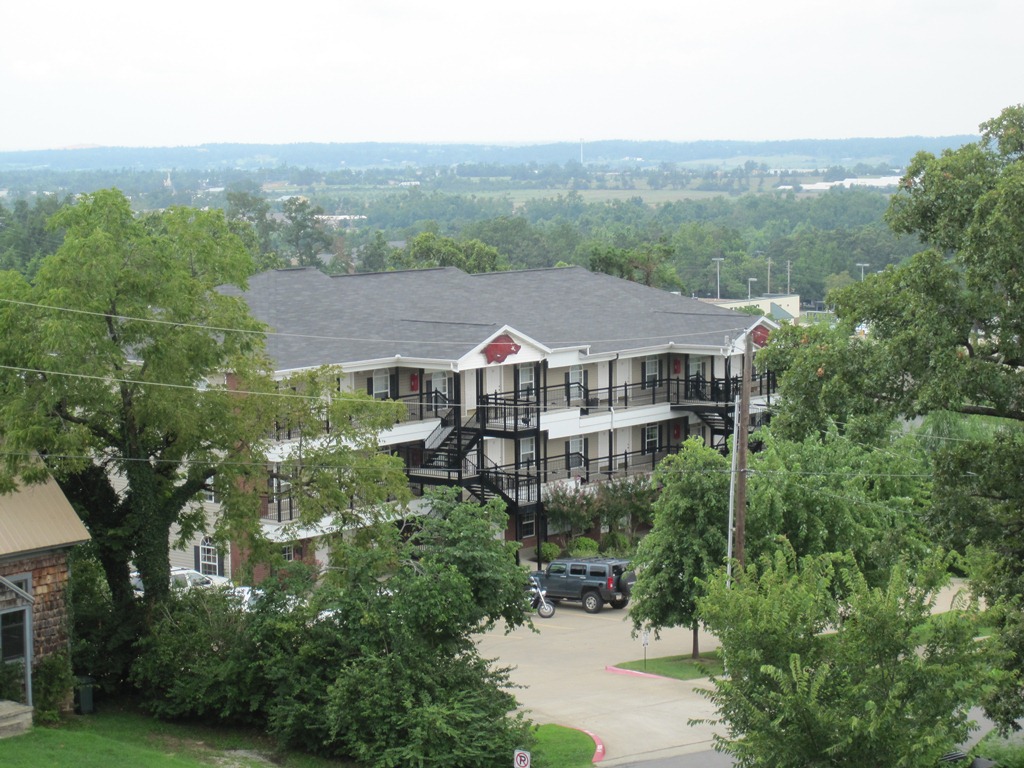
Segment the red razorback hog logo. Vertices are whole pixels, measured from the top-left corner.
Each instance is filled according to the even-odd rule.
[[[488,363],[503,362],[509,357],[514,355],[520,351],[521,345],[517,344],[509,335],[504,334],[495,338],[484,350],[485,355]]]
[[[753,328],[751,332],[753,343],[760,348],[765,346],[768,340],[770,333],[770,329],[762,325],[758,325]]]

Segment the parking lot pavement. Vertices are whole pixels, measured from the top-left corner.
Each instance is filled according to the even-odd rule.
[[[588,614],[577,604],[561,602],[551,620],[534,617],[537,634],[525,628],[506,635],[500,626],[480,639],[481,654],[513,669],[511,681],[524,687],[513,692],[531,718],[539,724],[553,723],[587,730],[599,738],[607,751],[601,765],[624,767],[655,760],[659,766],[730,765],[729,759],[714,752],[695,762],[670,758],[712,750],[713,726],[688,724],[691,719],[713,719],[714,708],[695,689],[709,686],[708,681],[684,681],[619,674],[607,670],[615,664],[645,658],[642,638],[633,638],[627,612],[606,607],[598,614]],[[650,635],[646,658],[688,654],[692,651],[692,632],[676,628],[662,632],[659,640]],[[941,592],[936,602],[936,611],[948,611],[965,584],[956,581]],[[705,651],[719,646],[716,639],[701,631],[700,650]]]
[[[623,674],[607,670],[618,663],[645,658],[642,638],[631,638],[631,625],[625,612],[606,607],[598,614],[587,614],[579,605],[562,602],[551,620],[534,617],[535,633],[523,628],[506,635],[502,626],[483,637],[479,644],[484,657],[497,659],[500,665],[514,667],[510,679],[523,687],[513,692],[534,722],[559,724],[589,731],[598,737],[607,751],[601,765],[611,766],[710,750],[713,730],[710,725],[689,725],[688,720],[714,717],[714,708],[695,691],[699,685],[708,686],[707,681],[683,681]],[[691,653],[692,633],[684,629],[669,629],[657,639],[650,635],[647,658]],[[701,651],[717,647],[717,641],[701,632]]]

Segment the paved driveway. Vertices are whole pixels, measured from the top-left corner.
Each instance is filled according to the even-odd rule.
[[[523,628],[507,635],[499,628],[481,639],[480,645],[483,655],[515,668],[511,675],[514,682],[525,687],[514,692],[532,719],[539,723],[554,723],[587,730],[599,737],[607,752],[601,765],[612,766],[711,749],[712,727],[705,725],[689,726],[688,719],[713,717],[713,707],[695,692],[696,685],[707,685],[707,681],[680,681],[615,673],[606,668],[622,662],[644,658],[642,639],[632,639],[627,612],[605,608],[600,614],[587,614],[576,604],[561,603],[552,619],[534,618],[537,634]],[[651,635],[646,653],[650,658],[691,652],[691,632],[674,628],[662,633],[658,641]],[[701,650],[714,648],[718,642],[702,633]]]
[[[632,638],[627,612],[605,607],[600,614],[587,614],[576,604],[562,602],[551,620],[534,618],[537,634],[523,628],[505,636],[500,628],[481,638],[480,647],[484,657],[498,659],[503,665],[515,667],[511,680],[525,687],[514,692],[532,719],[539,723],[553,723],[584,729],[598,736],[607,751],[601,766],[621,766],[711,750],[713,729],[707,725],[688,725],[690,719],[712,718],[715,714],[709,702],[694,691],[699,686],[708,687],[708,681],[684,681],[619,674],[606,670],[617,663],[644,658],[643,640]],[[691,631],[672,628],[662,633],[660,639],[650,637],[647,658],[691,653]],[[942,593],[935,609],[946,610],[962,584],[956,582]],[[730,761],[723,755],[706,755],[704,765],[730,765]],[[699,645],[702,651],[717,647],[717,640],[702,632]],[[686,761],[667,761],[663,764],[682,764]]]

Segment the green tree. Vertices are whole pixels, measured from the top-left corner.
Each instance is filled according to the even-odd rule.
[[[116,605],[131,604],[128,564],[133,559],[156,598],[166,591],[169,579],[167,557],[169,526],[180,520],[188,532],[195,530],[195,515],[184,512],[225,463],[239,458],[239,445],[253,438],[257,427],[248,411],[238,409],[224,387],[201,391],[200,383],[229,369],[246,382],[262,364],[257,326],[240,300],[215,291],[219,284],[244,285],[252,263],[238,239],[231,235],[221,213],[176,209],[137,219],[120,193],[104,190],[58,212],[53,224],[67,230],[63,245],[44,262],[32,286],[13,273],[3,273],[0,294],[7,300],[2,311],[4,376],[0,428],[6,448],[4,469],[8,485],[18,473],[31,482],[35,473],[23,458],[33,452],[41,454],[91,531]],[[126,490],[120,493],[112,481],[114,473],[124,479]],[[237,329],[236,333],[221,334],[223,328]]]
[[[265,260],[273,259],[273,238],[278,228],[272,216],[269,202],[259,194],[257,188],[247,189],[239,187],[227,190],[226,197],[228,205],[226,213],[229,220],[245,222],[250,225],[252,240],[250,250],[256,257],[258,262]]]
[[[932,610],[949,565],[948,558],[932,557],[912,575],[905,567],[896,567],[882,586],[872,588],[848,558],[830,553],[798,560],[792,551],[782,550],[735,574],[730,585],[722,573],[703,584],[706,593],[699,601],[700,615],[721,642],[729,677],[716,678],[706,695],[716,706],[727,733],[716,737],[716,750],[730,754],[738,766],[772,766],[798,768],[813,765],[872,767],[880,764],[932,768],[940,757],[964,741],[970,730],[969,711],[995,677],[990,645],[975,640],[978,623],[977,605],[963,602],[946,614],[933,615]]]
[[[702,593],[700,580],[706,579],[724,563],[727,555],[730,472],[728,460],[695,437],[684,442],[677,454],[667,456],[656,468],[653,483],[661,489],[654,507],[654,525],[650,533],[641,540],[633,563],[637,573],[637,581],[633,589],[630,615],[635,632],[645,628],[653,628],[656,633],[663,627],[686,626],[693,628],[692,656],[699,657],[698,630],[701,619],[697,610],[697,600]]]
[[[433,232],[425,232],[418,235],[408,244],[406,259],[408,268],[455,267],[469,273],[491,272],[504,268],[500,255],[496,249],[477,240],[457,240],[439,235]]]
[[[281,231],[281,236],[287,249],[284,255],[294,259],[299,265],[321,267],[320,254],[329,251],[334,239],[324,230],[322,219],[324,212],[320,206],[314,205],[306,198],[292,196],[285,201],[283,211],[286,222]]]
[[[567,551],[575,539],[593,528],[597,517],[596,498],[589,488],[569,484],[567,485],[557,485],[549,489],[544,501],[545,516],[551,529],[563,533],[566,539],[566,547]]]
[[[513,546],[494,534],[503,527],[505,513],[499,502],[482,506],[458,502],[453,493],[442,492],[430,498],[429,509],[404,539],[395,525],[386,521],[337,538],[332,547],[331,565],[318,589],[298,600],[281,593],[272,581],[250,611],[239,611],[223,594],[195,591],[173,599],[162,610],[132,675],[149,709],[162,717],[187,717],[264,726],[283,744],[334,759],[355,760],[365,766],[444,765],[491,768],[531,741],[528,721],[517,710],[506,668],[496,668],[480,656],[472,637],[501,619],[511,628],[528,622],[524,592],[525,573],[515,564]]]
[[[387,270],[394,260],[397,250],[388,244],[382,231],[378,230],[374,234],[373,239],[358,251],[358,267],[360,272],[382,272]]]
[[[895,233],[914,236],[928,248],[903,264],[850,285],[832,295],[840,325],[823,350],[816,344],[797,345],[799,330],[778,335],[786,344],[766,352],[763,360],[780,372],[781,424],[830,420],[847,425],[896,416],[910,418],[939,411],[995,417],[1019,423],[1024,419],[1024,294],[1021,290],[1019,255],[1024,233],[1024,106],[1016,105],[981,126],[982,139],[938,156],[922,152],[913,158],[886,215]],[[944,536],[951,523],[965,523],[957,510],[974,509],[984,524],[966,524],[959,532],[959,548],[971,544],[985,548],[994,562],[987,573],[1003,572],[997,579],[985,578],[993,597],[1015,601],[1024,567],[1024,549],[1019,543],[1024,504],[1013,475],[996,467],[1024,463],[1024,444],[1015,439],[952,442],[935,454],[938,511],[949,515],[947,523],[932,517],[937,536]],[[1012,724],[1024,711],[1024,699],[1019,690],[1004,699],[998,718]],[[1024,650],[1021,633],[1007,623],[1006,639]],[[1016,661],[1015,670],[1024,680],[1024,663]],[[867,330],[862,340],[853,332],[857,327]],[[822,371],[815,383],[811,371]]]
[[[798,557],[835,552],[848,552],[871,585],[882,583],[901,558],[923,558],[933,544],[921,520],[932,505],[930,465],[916,438],[907,437],[870,445],[860,444],[834,429],[822,436],[812,436],[800,441],[781,440],[770,431],[761,434],[762,448],[749,459],[748,504],[745,537],[749,560],[777,550],[783,537]]]
[[[376,455],[375,435],[398,418],[400,410],[364,397],[327,397],[323,377],[294,383],[306,391],[275,390],[262,345],[262,327],[252,319],[239,293],[251,271],[253,261],[220,212],[178,208],[136,217],[122,194],[109,189],[85,197],[56,214],[53,225],[67,230],[62,246],[44,261],[32,285],[13,272],[0,273],[0,390],[0,431],[5,447],[1,486],[11,488],[19,477],[28,483],[52,472],[88,527],[118,615],[130,626],[137,611],[128,575],[133,562],[145,583],[148,607],[165,598],[169,588],[169,535],[174,526],[185,540],[207,525],[200,499],[204,491],[215,490],[224,502],[214,535],[220,540],[240,538],[259,550],[258,498],[266,489],[269,441],[274,421],[304,426],[306,438],[283,463],[282,472],[296,479],[306,520],[345,510],[362,498],[379,501],[404,487],[394,460]],[[328,421],[336,427],[324,438],[312,440]]]
[[[597,510],[602,526],[608,528],[610,532],[621,532],[626,536],[627,542],[634,542],[639,530],[651,524],[653,520],[653,505],[659,492],[647,476],[631,476],[612,480],[599,484],[597,496]]]

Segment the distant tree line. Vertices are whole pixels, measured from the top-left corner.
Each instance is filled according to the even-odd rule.
[[[61,234],[46,229],[46,220],[69,199],[97,181],[119,181],[136,210],[161,210],[175,205],[224,209],[237,233],[246,240],[261,269],[286,265],[313,265],[330,272],[375,271],[455,264],[471,271],[536,268],[573,264],[701,297],[743,298],[749,293],[799,293],[806,302],[824,302],[828,291],[855,282],[866,269],[874,272],[907,259],[921,247],[914,235],[900,239],[882,222],[890,195],[874,189],[840,189],[804,196],[792,191],[705,196],[651,204],[638,195],[595,201],[565,184],[576,173],[581,187],[598,184],[603,172],[573,162],[561,166],[559,172],[520,168],[552,193],[523,200],[509,193],[455,194],[443,190],[442,178],[463,185],[482,184],[469,172],[495,173],[502,167],[437,169],[433,174],[410,170],[401,173],[423,181],[405,187],[387,186],[389,170],[319,172],[300,168],[265,171],[70,174],[57,185],[54,177],[39,176],[53,192],[38,195],[9,187],[6,202],[0,198],[0,266],[31,275],[40,256],[52,251]],[[764,171],[750,163],[730,174],[705,173],[701,182],[725,188]],[[665,166],[636,181],[651,189],[651,174],[660,174],[667,185],[683,170]],[[631,173],[616,173],[616,185],[628,184]],[[430,249],[424,246],[423,234],[436,237]],[[454,258],[455,250],[475,253]],[[830,168],[831,176],[846,169]]]

